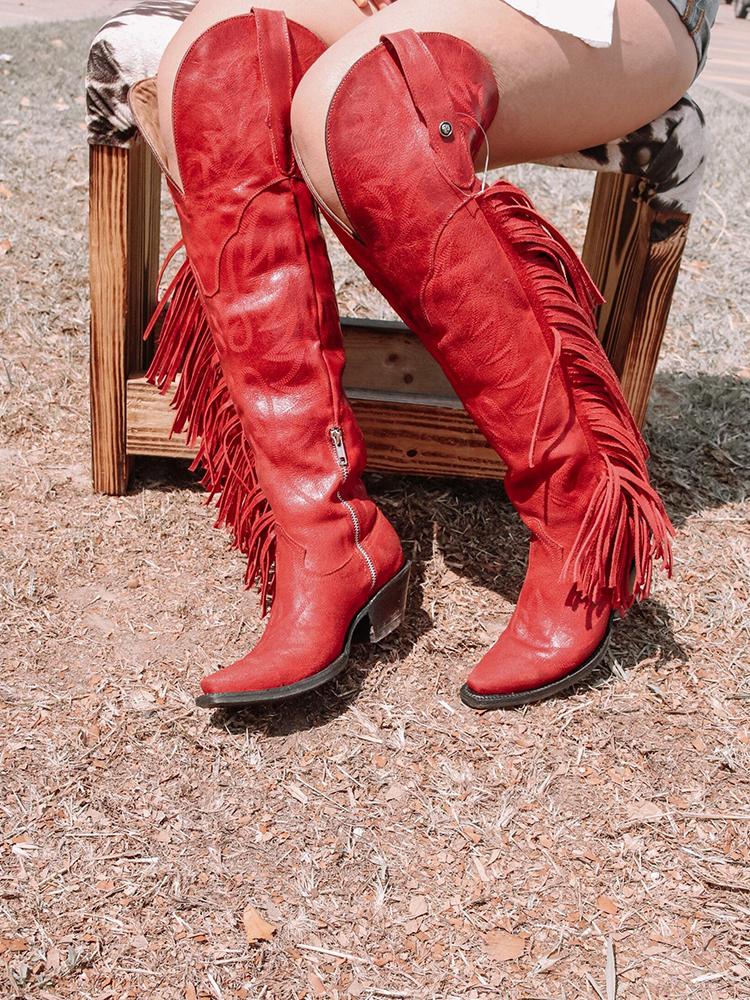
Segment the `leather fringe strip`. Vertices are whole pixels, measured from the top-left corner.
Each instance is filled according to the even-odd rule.
[[[530,446],[529,463],[533,468],[538,434],[550,379],[558,366],[570,388],[578,417],[588,426],[602,461],[601,475],[573,547],[562,570],[582,596],[596,603],[602,599],[611,601],[613,607],[623,611],[650,593],[654,560],[659,559],[670,576],[672,569],[671,539],[675,533],[660,498],[650,484],[647,468],[648,450],[621,391],[620,384],[597,337],[593,309],[604,300],[566,239],[534,209],[526,194],[502,179],[478,197],[486,218],[510,241],[517,256],[509,255],[515,266],[525,272],[521,277],[538,319],[547,329],[553,345],[550,369]]]
[[[246,438],[223,376],[198,288],[190,263],[186,258],[161,297],[144,336],[150,337],[162,316],[163,320],[154,357],[145,377],[165,395],[177,379],[177,387],[171,406],[176,411],[171,434],[185,434],[187,446],[199,445],[191,470],[203,470],[201,482],[208,494],[207,503],[215,502],[217,513],[215,526],[229,528],[233,545],[248,557],[244,581],[248,589],[258,580],[263,616],[267,611],[274,589],[275,526],[271,509],[257,479],[253,452]],[[168,254],[162,266],[159,284],[168,265],[183,245],[181,240]]]

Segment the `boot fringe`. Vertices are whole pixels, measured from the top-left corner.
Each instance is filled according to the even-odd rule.
[[[179,376],[177,387],[171,406],[176,411],[171,434],[185,434],[188,446],[199,445],[190,471],[203,470],[201,484],[208,492],[207,503],[215,502],[217,513],[215,526],[229,529],[233,545],[248,558],[243,581],[248,589],[258,580],[263,616],[267,611],[274,590],[275,525],[270,507],[257,479],[254,455],[246,438],[223,376],[193,270],[187,258],[175,274],[159,302],[144,335],[150,337],[162,316],[163,321],[154,357],[146,375],[147,381],[157,386],[161,393],[166,393]],[[168,254],[162,267],[160,281],[167,266],[182,245],[180,241]]]
[[[487,203],[489,221],[497,220],[513,249],[511,260],[520,260],[523,283],[537,316],[546,324],[553,339],[552,357],[530,446],[529,463],[533,468],[537,439],[551,378],[559,366],[570,389],[577,413],[590,432],[602,462],[602,472],[579,531],[562,571],[582,597],[598,604],[603,601],[622,611],[650,594],[654,560],[659,559],[670,577],[672,570],[671,539],[675,532],[658,494],[650,484],[646,463],[650,454],[620,389],[620,384],[597,337],[593,309],[604,300],[567,240],[535,210],[525,193],[502,179],[480,196],[480,202]]]

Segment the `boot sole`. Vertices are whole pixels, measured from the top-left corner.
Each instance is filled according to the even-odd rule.
[[[411,562],[406,562],[399,572],[386,583],[353,618],[348,629],[343,650],[339,657],[323,669],[310,676],[291,684],[268,689],[233,692],[204,694],[196,698],[196,705],[201,708],[232,707],[281,701],[305,694],[329,682],[342,673],[348,662],[352,643],[361,637],[357,634],[366,619],[370,623],[365,640],[374,643],[380,642],[403,622],[411,567]]]
[[[567,674],[552,683],[528,690],[503,694],[482,694],[472,691],[467,684],[463,685],[460,692],[461,701],[469,707],[478,710],[507,709],[539,702],[559,694],[574,686],[586,678],[602,663],[609,649],[611,631],[610,627],[601,644],[585,662]]]

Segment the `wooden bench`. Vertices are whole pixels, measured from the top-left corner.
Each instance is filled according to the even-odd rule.
[[[143,380],[151,349],[141,338],[155,303],[160,239],[160,173],[146,145],[136,137],[124,95],[135,80],[153,74],[166,41],[193,4],[188,0],[171,5],[169,14],[155,14],[156,0],[149,0],[102,27],[92,45],[87,83],[90,156],[91,408],[93,487],[103,493],[122,494],[127,490],[132,460],[139,455],[186,457],[192,452],[169,434],[172,420],[168,399]],[[704,121],[693,100],[686,97],[657,120],[625,138],[592,149],[546,161],[552,165],[597,170],[583,253],[584,262],[607,300],[599,315],[599,333],[638,423],[643,422],[692,211],[699,190],[704,156]],[[370,469],[494,479],[503,474],[501,463],[466,414],[441,370],[414,335],[400,323],[343,318],[347,360],[345,383],[367,441]]]

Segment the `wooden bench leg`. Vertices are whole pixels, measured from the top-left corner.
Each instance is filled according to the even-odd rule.
[[[679,211],[654,210],[649,203],[649,188],[645,180],[629,175],[602,172],[597,175],[583,252],[583,260],[606,300],[599,313],[599,336],[621,381],[624,394],[640,427],[644,422],[656,366],[665,330],[691,216]]]
[[[90,386],[93,489],[98,492],[121,496],[127,490],[130,464],[126,451],[126,382],[129,374],[144,367],[146,357],[142,334],[153,306],[158,269],[160,212],[160,173],[148,148],[140,141],[127,149],[93,145],[90,150],[90,182],[89,204],[91,310],[90,331]]]

